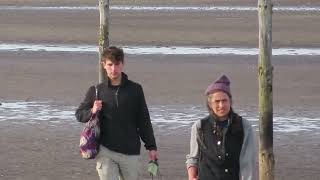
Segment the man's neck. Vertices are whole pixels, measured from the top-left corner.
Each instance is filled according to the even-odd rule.
[[[119,86],[121,83],[121,75],[119,78],[115,79],[110,79],[111,85],[114,86]]]

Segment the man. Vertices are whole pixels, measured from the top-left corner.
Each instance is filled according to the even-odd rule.
[[[90,87],[86,94],[84,101],[80,105],[75,114],[78,121],[83,122],[87,122],[92,114],[98,113],[100,121],[101,134],[100,135],[100,150],[97,158],[97,164],[96,168],[99,174],[100,180],[119,180],[119,178],[123,180],[138,180],[140,145],[140,137],[145,144],[145,148],[149,151],[149,160],[157,160],[157,149],[151,122],[143,91],[141,85],[128,79],[128,76],[123,72],[124,62],[124,54],[122,49],[113,46],[105,49],[102,55],[102,65],[107,75],[107,81],[100,83],[97,87],[99,100],[95,100],[95,86]]]
[[[254,179],[256,151],[253,129],[249,122],[237,114],[232,109],[232,98],[230,88],[230,82],[227,76],[223,75],[214,82],[207,88],[205,93],[207,97],[207,105],[209,112],[208,116],[196,122],[192,127],[190,145],[190,154],[188,154],[186,163],[189,180],[239,180],[250,180]]]

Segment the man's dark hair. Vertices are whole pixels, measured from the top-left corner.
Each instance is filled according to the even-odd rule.
[[[119,62],[117,63],[121,62],[124,63],[124,53],[122,49],[114,46],[111,46],[105,49],[104,50],[102,54],[102,60],[104,63],[107,59],[112,61],[113,62]]]

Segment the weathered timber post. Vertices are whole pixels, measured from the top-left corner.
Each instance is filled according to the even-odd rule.
[[[259,129],[260,133],[259,150],[259,180],[274,180],[274,165],[273,142],[273,91],[273,68],[271,63],[272,49],[272,6],[271,0],[258,0],[259,20],[259,61],[258,65],[259,93]]]
[[[99,82],[103,82],[106,78],[105,72],[101,64],[101,58],[103,50],[109,46],[109,25],[110,15],[109,10],[110,12],[109,4],[109,0],[99,0],[99,4],[100,20],[100,24],[99,43],[99,61],[98,66],[99,78]]]

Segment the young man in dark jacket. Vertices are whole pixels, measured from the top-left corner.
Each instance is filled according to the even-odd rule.
[[[79,122],[87,122],[92,114],[98,113],[100,121],[101,132],[100,137],[100,151],[97,157],[97,164],[96,168],[99,174],[100,180],[117,180],[120,178],[124,180],[138,180],[139,163],[140,145],[140,137],[145,144],[145,148],[149,151],[149,160],[157,160],[157,149],[151,122],[143,91],[141,85],[130,80],[126,74],[122,72],[124,64],[124,54],[122,49],[115,47],[109,47],[102,53],[102,65],[106,72],[108,79],[104,82],[100,83],[97,87],[99,100],[95,100],[95,87],[91,86],[87,92],[84,100],[76,111],[76,117]]]

